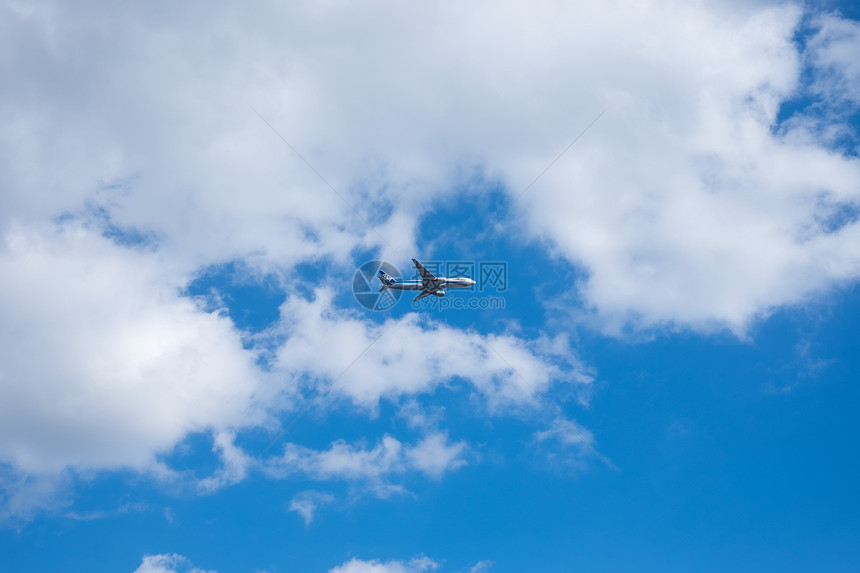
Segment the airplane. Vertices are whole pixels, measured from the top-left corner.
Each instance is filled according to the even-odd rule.
[[[404,290],[421,290],[420,294],[413,299],[414,302],[430,295],[445,297],[445,288],[466,288],[476,284],[475,280],[463,277],[450,278],[442,277],[436,277],[416,260],[412,260],[421,276],[421,280],[404,280],[398,281],[381,269],[378,272],[378,277],[382,283],[380,292],[387,289]]]

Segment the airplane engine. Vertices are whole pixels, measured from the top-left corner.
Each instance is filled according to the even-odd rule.
[[[445,295],[445,291],[443,290],[439,290],[432,293],[437,297],[444,297]]]

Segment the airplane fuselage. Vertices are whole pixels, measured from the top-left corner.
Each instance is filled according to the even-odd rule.
[[[394,282],[388,285],[387,288],[399,290],[435,290],[451,288],[467,288],[476,284],[472,279],[461,277],[451,278],[443,277],[439,277],[434,280],[426,282],[419,280],[405,280]]]
[[[382,284],[380,291],[388,289],[401,290],[414,290],[421,291],[419,295],[412,302],[431,295],[438,297],[444,297],[446,288],[467,288],[477,284],[473,279],[462,277],[449,278],[445,277],[436,277],[420,264],[416,259],[412,260],[423,279],[420,280],[396,280],[382,270],[378,270],[378,276]]]

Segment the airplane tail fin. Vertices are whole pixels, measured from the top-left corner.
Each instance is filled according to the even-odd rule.
[[[381,289],[380,287],[380,292],[388,288],[397,281],[394,278],[383,270],[378,270],[378,277],[382,284]]]

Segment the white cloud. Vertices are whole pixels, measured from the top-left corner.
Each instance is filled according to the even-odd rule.
[[[290,501],[289,508],[290,511],[296,511],[304,519],[306,526],[312,522],[317,509],[334,501],[334,496],[330,494],[311,490],[302,492],[298,494]]]
[[[106,519],[131,513],[145,512],[148,508],[148,504],[141,502],[135,503],[124,503],[114,509],[108,510],[99,510],[84,512],[71,511],[66,513],[64,517],[77,521],[88,521]]]
[[[205,491],[243,478],[250,464],[225,436],[262,420],[262,375],[228,318],[201,310],[177,294],[196,270],[234,260],[289,275],[295,264],[327,257],[345,265],[354,251],[385,245],[252,111],[256,107],[395,247],[381,252],[398,260],[415,254],[415,225],[438,203],[457,191],[459,170],[477,167],[514,194],[525,188],[575,133],[608,104],[610,112],[515,205],[507,234],[514,240],[540,239],[588,274],[577,287],[599,329],[669,325],[705,330],[727,327],[741,335],[754,318],[855,280],[860,274],[860,223],[837,217],[860,203],[859,162],[829,150],[805,121],[774,130],[780,103],[798,92],[804,57],[834,80],[820,87],[852,102],[857,94],[856,23],[826,16],[806,56],[792,40],[802,8],[717,2],[477,2],[462,4],[405,4],[392,0],[373,4],[263,3],[236,10],[228,3],[170,5],[34,0],[0,7],[0,42],[2,85],[0,89],[0,316],[0,459],[31,475],[56,475],[65,468],[135,468],[166,471],[152,460],[192,431],[219,431],[223,471],[201,485]],[[322,289],[311,302],[293,294],[282,307],[284,341],[274,366],[291,380],[310,379],[364,407],[464,380],[497,413],[535,401],[531,392],[475,332],[463,331],[411,314],[379,327],[332,308],[332,294]],[[489,343],[539,392],[557,381],[583,383],[591,377],[577,361],[512,336],[490,336]],[[101,236],[98,225],[54,224],[59,217],[99,212],[115,226],[153,238],[148,251],[123,247]],[[380,333],[383,338],[347,369]]]
[[[390,436],[386,436],[372,449],[355,448],[342,441],[338,441],[332,444],[329,450],[317,451],[291,444],[286,445],[282,461],[283,467],[296,469],[319,478],[377,479],[398,470],[402,465],[403,455],[401,442]]]
[[[473,566],[469,571],[471,573],[478,573],[482,571],[487,571],[491,569],[494,563],[493,561],[489,560],[482,560]]]
[[[687,6],[676,14],[668,13],[673,3],[651,3],[642,18],[665,17],[658,38],[628,29],[636,52],[617,54],[644,74],[611,80],[610,111],[579,147],[550,171],[524,200],[532,231],[551,240],[561,254],[588,270],[588,278],[579,286],[602,328],[615,333],[631,322],[634,326],[677,325],[703,330],[728,328],[742,335],[751,321],[777,306],[797,303],[857,276],[860,269],[856,223],[834,230],[826,222],[832,212],[860,200],[860,163],[810,143],[772,134],[780,102],[797,90],[800,65],[792,35],[800,13],[791,5],[762,11],[724,11],[712,5]],[[625,18],[617,25],[626,28],[643,25]]]
[[[547,430],[538,431],[533,434],[532,442],[535,447],[534,451],[553,464],[558,464],[567,469],[573,468],[582,469],[586,467],[586,461],[590,459],[597,459],[609,468],[618,469],[612,461],[597,450],[593,433],[576,422],[571,420],[555,418]]]
[[[140,566],[134,573],[216,573],[213,570],[208,571],[195,567],[186,557],[176,554],[145,555]]]
[[[221,460],[221,465],[213,476],[198,481],[198,490],[203,493],[210,493],[226,486],[240,482],[246,477],[248,470],[255,463],[249,455],[235,445],[235,433],[231,431],[220,431],[215,434],[213,450],[218,454]]]
[[[816,83],[812,87],[818,95],[831,101],[843,99],[860,105],[860,64],[856,55],[860,52],[860,22],[845,19],[832,15],[822,15],[817,21],[818,30],[808,43],[808,55],[814,68],[818,75]]]
[[[404,419],[409,427],[413,429],[419,428],[424,430],[437,427],[444,417],[444,407],[425,408],[417,399],[411,398],[403,403],[399,408],[397,416]]]
[[[283,456],[267,460],[265,470],[271,477],[282,478],[297,474],[303,474],[316,480],[343,480],[366,485],[369,491],[382,499],[406,491],[402,486],[392,483],[393,478],[400,477],[409,472],[418,472],[433,478],[440,478],[444,473],[456,470],[466,464],[463,456],[467,450],[466,442],[449,443],[447,434],[436,433],[424,437],[413,446],[406,445],[390,435],[386,435],[371,449],[362,444],[351,445],[342,440],[332,443],[328,450],[316,450],[291,443],[285,444]],[[301,502],[297,508],[290,507],[301,512]]]
[[[1,62],[4,77],[17,78],[3,87],[0,181],[3,220],[41,221],[89,202],[106,208],[117,225],[154,232],[171,263],[189,272],[210,263],[241,258],[272,268],[326,255],[344,262],[353,248],[384,244],[253,114],[253,106],[400,249],[386,253],[402,258],[413,249],[415,221],[456,188],[457,169],[478,166],[517,194],[605,104],[611,108],[598,125],[532,189],[521,204],[527,238],[545,237],[557,252],[589,272],[580,289],[601,328],[615,332],[627,323],[646,328],[667,324],[698,329],[729,328],[741,334],[751,321],[780,305],[795,304],[859,276],[856,221],[834,231],[822,223],[834,209],[858,202],[859,163],[790,132],[772,133],[780,103],[798,92],[803,58],[793,37],[803,10],[795,5],[668,1],[573,3],[545,0],[527,5],[484,1],[460,5],[377,3],[373,5],[258,4],[238,12],[217,2],[200,9],[165,10],[91,2],[69,6],[48,0],[4,7],[2,51],[26,56]],[[856,24],[830,15],[810,48],[812,65],[838,70],[843,92],[856,95]]]
[[[539,442],[545,442],[550,440],[554,440],[565,446],[571,446],[590,447],[594,440],[593,434],[589,431],[575,422],[567,420],[555,419],[548,430],[536,432],[534,436],[535,440]]]
[[[413,448],[405,453],[408,463],[417,470],[433,477],[440,477],[447,471],[453,470],[466,464],[465,460],[460,457],[466,448],[466,443],[460,442],[449,446],[446,434],[436,433],[425,437]]]
[[[0,524],[9,524],[17,527],[43,512],[53,512],[70,505],[72,501],[69,489],[69,480],[67,475],[29,475],[5,463],[0,463]]]
[[[100,234],[98,228],[70,222],[50,231],[20,228],[10,231],[0,255],[0,275],[5,287],[0,294],[0,307],[6,319],[0,327],[0,414],[0,458],[12,464],[3,500],[5,515],[23,517],[37,509],[61,505],[62,490],[32,486],[73,467],[78,471],[133,468],[163,479],[189,479],[158,460],[191,432],[211,432],[221,465],[213,475],[195,482],[199,493],[209,493],[243,480],[259,463],[235,444],[236,431],[265,423],[276,392],[290,390],[297,380],[308,377],[367,408],[382,398],[429,393],[455,375],[469,381],[493,405],[510,407],[534,402],[530,391],[480,341],[479,336],[431,322],[422,326],[415,315],[392,321],[385,327],[392,339],[373,346],[340,380],[335,377],[348,365],[333,362],[330,343],[337,340],[342,356],[359,357],[380,327],[333,308],[331,291],[322,289],[311,302],[294,295],[284,304],[278,334],[287,337],[277,352],[275,375],[267,377],[254,363],[257,354],[242,347],[241,335],[226,316],[201,310],[191,299],[180,296],[181,278],[166,273],[157,251],[120,246]],[[400,442],[391,437],[372,452],[339,445],[317,457],[306,455],[304,471],[328,479],[333,474],[371,484],[383,498],[403,489],[388,482],[386,476],[411,470],[436,478],[462,465],[463,443],[449,444],[446,435],[435,431],[411,448],[400,449]],[[545,353],[546,340],[528,344],[513,337],[496,336],[489,339],[539,389],[559,380],[589,381],[586,375],[564,374],[553,362],[569,360],[564,346]],[[335,468],[342,453],[354,463]],[[414,339],[412,345],[391,344],[390,340]],[[415,371],[418,375],[402,378],[402,371]],[[33,492],[45,493],[41,502],[33,497]]]
[[[399,561],[394,561],[382,562],[377,560],[365,561],[354,558],[337,567],[330,569],[328,573],[419,573],[425,571],[432,571],[438,569],[438,564],[425,556],[419,556],[407,562]]]
[[[6,234],[0,250],[0,313],[4,317],[0,330],[0,457],[25,472],[54,473],[70,466],[82,469],[131,467],[145,470],[155,467],[155,455],[172,447],[189,432],[247,424],[259,419],[249,400],[260,388],[260,374],[228,318],[198,310],[190,299],[180,297],[174,279],[164,276],[157,255],[120,247],[90,229],[71,226],[47,234],[21,228]]]
[[[334,392],[348,397],[357,404],[372,408],[383,398],[393,399],[398,397],[433,392],[438,386],[450,384],[453,378],[468,381],[493,411],[506,411],[510,408],[536,404],[535,391],[545,391],[552,383],[567,382],[575,386],[592,382],[591,373],[578,360],[564,337],[526,341],[510,336],[489,335],[484,340],[478,332],[457,329],[413,313],[387,321],[381,326],[332,307],[333,292],[322,287],[315,291],[313,301],[290,295],[281,308],[281,334],[287,338],[277,352],[275,366],[280,372],[312,375],[320,390],[327,386]],[[338,348],[337,356],[332,355],[331,348]]]

